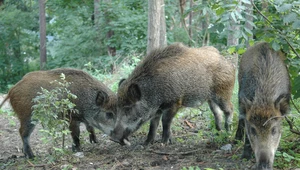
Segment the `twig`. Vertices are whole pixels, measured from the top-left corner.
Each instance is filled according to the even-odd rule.
[[[297,112],[300,113],[300,111],[295,104],[293,100],[291,100],[292,103]]]
[[[263,125],[264,126],[271,120],[275,118],[284,118],[286,116],[275,116],[273,117],[272,117],[266,121]]]
[[[35,165],[31,162],[28,160],[26,161],[30,164],[26,167],[43,167],[43,169],[45,169],[47,165],[45,164]]]
[[[184,120],[184,121],[189,127],[193,129],[194,127],[188,120]]]
[[[201,149],[203,148],[195,150],[194,150],[183,152],[175,152],[177,153],[171,152],[163,152],[152,150],[148,150],[148,152],[150,152],[161,155],[187,155],[197,152],[204,149]]]
[[[300,131],[295,130],[293,126],[293,122],[292,124],[291,120],[289,120],[286,116],[285,119],[288,123],[290,128],[290,130],[291,132],[296,134],[299,135],[300,135]]]
[[[271,27],[275,29],[279,34],[279,36],[281,36],[288,44],[291,48],[293,52],[297,55],[298,58],[300,58],[300,57],[296,50],[295,49],[287,39],[284,35],[279,29],[275,28],[275,26],[273,26],[272,22],[263,14],[261,12],[254,3],[253,0],[251,0],[251,3],[257,12],[269,23]]]

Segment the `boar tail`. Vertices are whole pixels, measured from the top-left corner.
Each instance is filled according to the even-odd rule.
[[[0,105],[0,109],[4,104],[9,98],[9,95],[7,95]]]

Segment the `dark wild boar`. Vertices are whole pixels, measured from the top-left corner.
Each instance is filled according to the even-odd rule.
[[[227,131],[231,123],[233,114],[232,109],[231,99],[235,78],[235,69],[231,63],[227,61],[220,55],[218,50],[213,47],[191,48],[186,47],[180,43],[176,43],[165,48],[152,51],[135,69],[127,79],[120,82],[118,91],[117,118],[114,131],[112,130],[111,139],[121,144],[130,144],[128,140],[128,136],[137,130],[146,121],[151,120],[150,128],[147,139],[144,144],[146,145],[154,141],[160,118],[162,117],[162,124],[163,128],[162,139],[163,143],[171,142],[170,138],[171,134],[170,127],[173,118],[180,107],[199,107],[203,102],[208,101],[210,107],[215,117],[215,122],[217,130],[221,130],[222,116],[222,110],[225,115],[225,127]]]
[[[242,56],[239,68],[239,110],[240,114],[239,123],[236,135],[236,140],[241,140],[244,135],[244,129],[246,129],[245,143],[243,157],[248,159],[251,158],[252,150],[253,148],[256,160],[256,169],[272,169],[275,153],[279,144],[281,136],[281,127],[282,117],[289,112],[290,88],[290,82],[288,72],[286,66],[283,61],[284,56],[283,53],[274,51],[267,43],[261,43],[249,48]]]
[[[114,118],[116,110],[116,95],[102,83],[83,71],[75,69],[53,69],[55,70],[43,71],[37,71],[26,74],[15,86],[11,88],[6,98],[0,106],[1,107],[7,99],[9,99],[12,107],[20,121],[20,127],[19,131],[23,142],[23,151],[25,155],[30,158],[35,157],[31,149],[29,142],[30,135],[34,129],[34,125],[31,119],[33,102],[32,99],[36,97],[38,91],[41,91],[41,87],[50,90],[54,88],[56,84],[50,84],[51,81],[60,79],[61,73],[65,74],[66,81],[72,82],[68,89],[78,97],[72,102],[76,105],[75,109],[77,109],[79,113],[71,113],[70,126],[69,128],[73,139],[73,151],[80,151],[80,143],[79,139],[80,131],[79,126],[80,122],[83,122],[90,134],[90,142],[97,142],[93,126],[103,131],[104,133],[109,134],[113,128],[114,124]]]

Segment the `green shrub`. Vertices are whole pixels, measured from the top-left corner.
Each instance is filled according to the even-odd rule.
[[[50,140],[54,145],[55,154],[63,153],[64,145],[64,136],[70,134],[70,131],[68,130],[69,122],[68,117],[70,113],[75,113],[78,111],[74,109],[75,105],[71,100],[78,98],[68,90],[68,86],[72,83],[65,80],[65,75],[61,74],[60,79],[62,80],[58,81],[56,80],[49,83],[57,85],[52,90],[48,90],[41,87],[41,92],[38,92],[38,94],[33,100],[34,103],[33,108],[33,112],[32,119],[34,124],[41,122],[43,129],[39,130],[42,132],[42,138],[43,142],[48,143]],[[60,142],[58,141],[62,141],[62,145],[61,149],[55,147]]]

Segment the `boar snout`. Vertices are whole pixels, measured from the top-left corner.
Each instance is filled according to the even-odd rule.
[[[121,145],[125,145],[130,146],[131,144],[128,139],[128,137],[131,132],[128,128],[124,128],[123,126],[118,125],[115,129],[111,131],[110,137],[110,141],[111,140],[120,144]]]
[[[273,156],[274,158],[273,154],[269,153],[271,152],[266,151],[262,151],[259,155],[257,160],[258,164],[257,166],[257,170],[270,170],[274,169],[272,168],[273,162]]]

